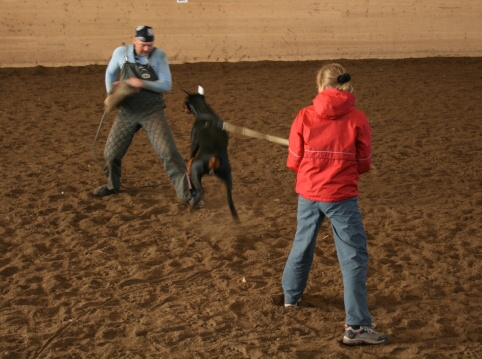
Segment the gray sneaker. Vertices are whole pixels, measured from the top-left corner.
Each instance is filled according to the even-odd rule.
[[[343,339],[343,343],[347,345],[375,344],[379,344],[384,343],[387,339],[387,335],[383,333],[375,331],[371,327],[367,326],[362,326],[358,329],[353,329],[352,327],[345,324],[345,331]]]
[[[113,190],[109,189],[108,189],[107,185],[102,185],[104,186],[99,187],[94,190],[92,194],[95,196],[100,197],[108,196],[116,193],[118,191],[114,189]]]
[[[286,307],[297,307],[300,302],[301,302],[301,298],[294,304],[285,302],[284,305]]]

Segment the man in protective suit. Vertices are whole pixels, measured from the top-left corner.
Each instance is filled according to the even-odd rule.
[[[128,94],[117,104],[118,112],[107,139],[104,150],[105,165],[104,172],[108,180],[107,184],[97,188],[93,191],[93,195],[100,197],[111,195],[119,191],[121,184],[121,168],[122,160],[128,149],[136,132],[141,128],[145,131],[155,152],[159,156],[180,200],[189,202],[192,198],[191,187],[184,160],[178,151],[164,113],[165,105],[162,94],[171,90],[172,86],[172,79],[167,57],[163,50],[154,47],[154,36],[153,29],[148,26],[138,26],[132,44],[118,47],[114,51],[105,73],[105,86],[108,94],[115,93],[116,88],[128,88]],[[112,97],[108,96],[105,103],[107,108],[112,105],[109,101]],[[120,69],[119,80],[117,78]]]

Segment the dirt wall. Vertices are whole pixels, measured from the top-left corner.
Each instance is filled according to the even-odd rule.
[[[478,0],[437,0],[433,1],[413,0],[343,0],[334,2],[325,0],[264,0],[259,1],[247,0],[184,0],[142,1],[119,0],[45,1],[27,0],[23,1],[1,0],[0,27],[0,67],[53,66],[106,64],[114,48],[124,42],[130,43],[136,25],[145,24],[153,26],[156,32],[156,45],[165,50],[172,64],[191,62],[229,62],[271,60],[283,60],[294,61],[342,58],[354,59],[371,58],[385,59],[431,57],[482,56],[482,29],[479,24],[482,13],[482,2]]]

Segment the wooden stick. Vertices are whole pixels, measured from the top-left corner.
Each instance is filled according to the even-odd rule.
[[[245,136],[250,137],[267,140],[267,141],[283,145],[287,147],[289,143],[288,139],[283,138],[269,135],[265,134],[242,127],[237,126],[224,122],[223,123],[223,130],[233,133],[237,133]]]
[[[95,146],[101,130],[103,123],[107,113],[107,111],[104,111],[104,113],[102,117],[96,134],[92,145],[91,148],[91,150],[94,150]]]

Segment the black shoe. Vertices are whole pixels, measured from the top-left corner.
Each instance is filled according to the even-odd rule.
[[[93,195],[98,197],[102,197],[111,195],[116,193],[118,191],[114,189],[108,189],[107,185],[103,185],[103,186],[97,188],[93,191]]]
[[[204,203],[201,199],[197,199],[197,193],[195,189],[191,189],[191,198],[192,199],[188,200],[188,204],[190,205],[191,209],[199,209],[204,208]]]
[[[201,200],[196,201],[196,198],[194,197],[192,197],[188,202],[192,209],[200,209],[204,208],[204,202]]]

